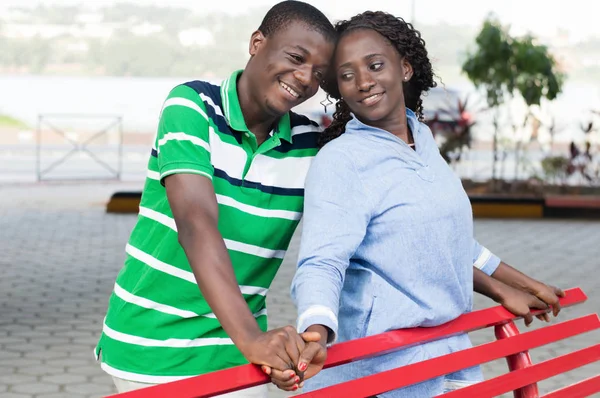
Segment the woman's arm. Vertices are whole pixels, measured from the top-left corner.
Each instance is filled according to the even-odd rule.
[[[530,277],[503,262],[499,258],[486,248],[473,239],[474,288],[475,287],[477,272],[479,270],[504,284],[535,296],[546,304],[552,307],[554,317],[560,312],[560,305],[559,298],[564,296],[564,291],[555,287],[549,286]],[[547,321],[550,319],[548,314],[543,314],[538,316],[539,319]],[[499,301],[488,292],[484,291],[479,292],[494,300]]]
[[[542,301],[533,295],[522,290],[509,286],[498,280],[493,278],[476,268],[474,268],[473,282],[475,291],[488,297],[500,304],[510,312],[524,319],[526,327],[533,321],[533,317],[530,308],[541,309],[545,309],[549,307]]]
[[[337,333],[339,302],[346,271],[351,259],[364,237],[371,217],[371,202],[353,162],[346,153],[327,146],[316,157],[309,171],[305,186],[305,198],[303,226],[297,272],[292,283],[291,294],[298,310],[298,333],[305,332],[315,325],[327,343],[333,342]]]
[[[493,278],[515,288],[531,294],[535,296],[551,307],[554,316],[557,316],[561,309],[559,298],[566,296],[563,290],[556,287],[547,285],[537,280],[532,278],[512,267],[504,262],[501,262],[492,275]]]

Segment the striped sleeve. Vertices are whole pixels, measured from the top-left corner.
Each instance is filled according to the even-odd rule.
[[[197,93],[187,86],[182,85],[174,88],[169,95],[163,105],[158,128],[158,132],[155,144],[160,180],[164,185],[164,178],[170,175],[179,173],[188,174],[199,174],[211,179],[214,171],[211,161],[211,156],[209,136],[211,125],[203,103]]]

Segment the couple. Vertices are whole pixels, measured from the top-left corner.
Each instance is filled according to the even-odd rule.
[[[559,309],[558,298],[563,292],[530,278],[501,261],[474,240],[471,206],[460,182],[441,157],[429,129],[422,122],[422,94],[435,85],[430,61],[421,34],[401,19],[382,12],[366,12],[333,26],[319,10],[300,1],[283,1],[272,8],[250,40],[248,65],[217,86],[198,80],[175,87],[164,103],[141,202],[138,220],[127,245],[125,265],[117,277],[96,354],[120,392],[172,381],[248,363],[258,364],[282,390],[295,391],[304,384],[313,389],[470,347],[468,336],[461,335],[321,372],[329,344],[399,328],[437,326],[471,310],[473,290],[485,294],[531,323],[530,307]],[[298,312],[298,325],[267,331],[266,295],[304,210],[304,222],[298,268],[291,290]],[[385,394],[390,397],[427,397],[482,379],[478,367]],[[333,123],[321,134],[314,122],[290,110],[315,94],[320,85],[337,101]],[[266,385],[227,395],[234,397],[266,397]]]

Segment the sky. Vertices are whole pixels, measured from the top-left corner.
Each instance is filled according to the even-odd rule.
[[[514,34],[532,33],[538,36],[552,36],[560,29],[569,32],[572,40],[580,40],[592,36],[600,37],[600,28],[597,24],[597,19],[600,14],[600,2],[592,0],[572,0],[566,1],[554,0],[421,0],[304,0],[322,10],[332,21],[347,18],[366,9],[387,11],[411,21],[413,14],[417,23],[431,24],[442,23],[457,25],[479,26],[489,13],[494,12],[503,23],[511,26]],[[127,0],[132,3],[145,4],[184,6],[199,11],[206,10],[211,11],[218,10],[234,13],[242,13],[253,7],[268,7],[278,2],[275,0]],[[0,0],[0,5],[9,5],[32,6],[40,3],[66,5],[83,3],[83,0]],[[85,4],[101,6],[113,4],[115,0],[86,0]]]

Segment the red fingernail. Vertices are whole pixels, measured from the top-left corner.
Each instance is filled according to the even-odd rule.
[[[300,378],[298,377],[295,378],[295,382],[296,384],[300,383]]]
[[[265,366],[261,366],[262,371],[266,374],[267,372],[267,370]]]
[[[294,388],[293,386],[292,391],[295,391],[299,388],[298,385],[294,385]]]
[[[307,367],[307,364],[301,362],[298,366],[298,370],[303,371],[305,371]]]

